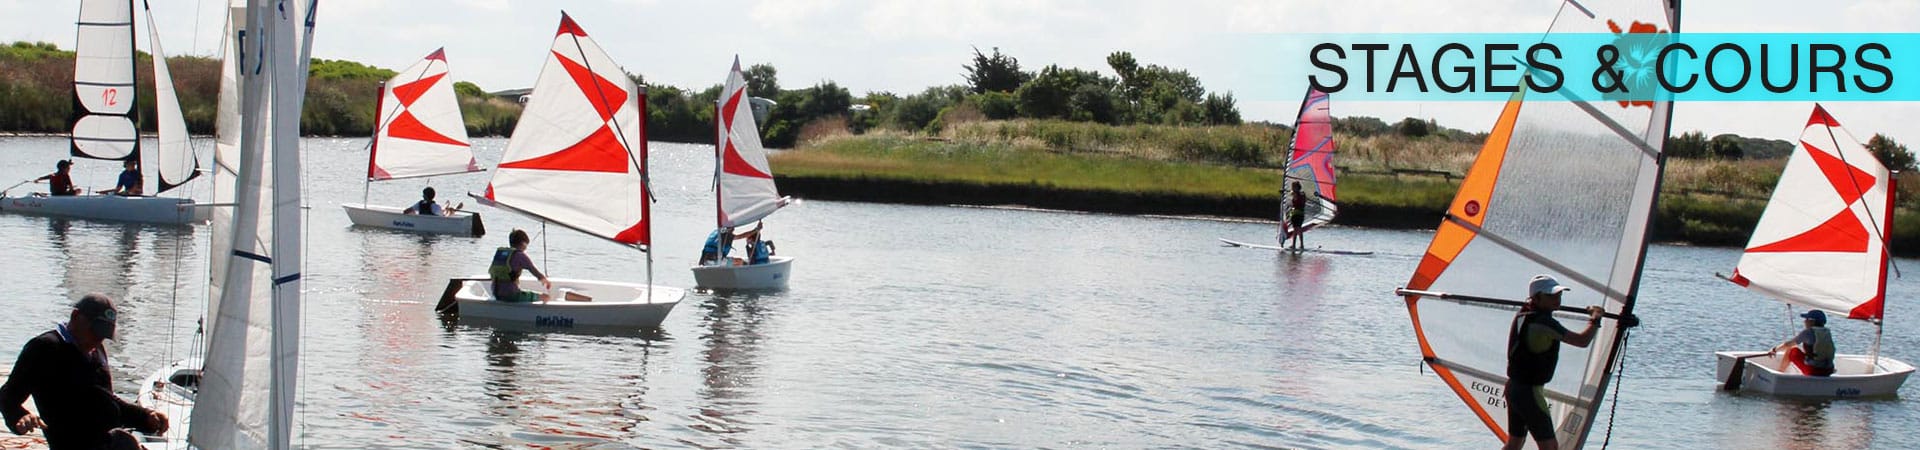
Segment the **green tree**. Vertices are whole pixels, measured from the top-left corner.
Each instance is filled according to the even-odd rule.
[[[1080,69],[1062,68],[1056,65],[1049,65],[1031,80],[1015,91],[1018,112],[1022,117],[1091,120],[1095,113],[1091,111],[1075,111],[1076,106],[1091,107],[1095,105],[1098,98],[1112,99],[1110,95],[1103,97],[1090,91],[1082,92],[1081,86],[1091,85],[1099,89],[1112,90],[1116,82],[1093,72]],[[1112,114],[1112,111],[1103,111],[1099,114]],[[1075,95],[1082,97],[1079,101],[1074,100]],[[1111,103],[1104,107],[1111,110]]]
[[[1669,139],[1664,150],[1669,157],[1679,158],[1696,159],[1709,157],[1711,154],[1708,148],[1708,140],[1702,131],[1689,131]]]
[[[1866,147],[1883,165],[1892,170],[1903,171],[1915,170],[1916,162],[1914,154],[1910,152],[1907,146],[1899,143],[1883,134],[1876,133],[1868,142]]]
[[[1407,117],[1394,125],[1395,133],[1403,137],[1416,138],[1424,137],[1432,133],[1433,123],[1428,120],[1423,120]]]
[[[767,98],[773,98],[781,92],[777,78],[777,70],[769,64],[754,64],[742,72],[746,82],[749,95]]]
[[[477,85],[471,82],[463,81],[454,83],[453,87],[458,98],[479,98],[489,96],[489,94]]]
[[[1205,123],[1209,125],[1236,125],[1242,123],[1242,119],[1237,109],[1235,99],[1231,93],[1219,95],[1209,93],[1200,106],[1205,115]]]
[[[1731,160],[1736,159],[1741,159],[1744,155],[1742,148],[1741,137],[1733,134],[1722,134],[1713,137],[1708,143],[1708,152],[1712,157]]]
[[[1021,71],[1018,60],[1011,56],[1002,54],[997,47],[993,47],[991,57],[984,54],[974,47],[974,56],[971,64],[963,65],[965,78],[973,93],[998,92],[1010,92],[1017,89],[1033,77],[1030,73]]]

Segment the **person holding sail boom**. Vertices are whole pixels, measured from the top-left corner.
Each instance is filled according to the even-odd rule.
[[[1572,333],[1551,316],[1561,307],[1562,294],[1571,289],[1561,285],[1553,276],[1542,274],[1534,276],[1529,284],[1529,302],[1516,315],[1510,328],[1507,373],[1508,381],[1504,390],[1508,413],[1508,437],[1503,449],[1514,450],[1522,448],[1525,439],[1530,432],[1541,450],[1555,450],[1559,447],[1551,417],[1547,409],[1544,386],[1553,379],[1561,342],[1585,349],[1592,341],[1605,310],[1599,306],[1588,307],[1589,319],[1587,328],[1579,333]]]
[[[1291,192],[1287,219],[1290,226],[1288,230],[1291,249],[1301,249],[1304,245],[1303,232],[1302,228],[1305,221],[1307,200],[1300,182],[1295,180],[1291,185]]]

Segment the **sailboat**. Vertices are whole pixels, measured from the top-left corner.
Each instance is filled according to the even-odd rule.
[[[652,285],[651,227],[644,122],[645,94],[585,31],[564,13],[531,97],[484,194],[468,194],[484,203],[639,250],[647,255],[647,284],[573,279],[551,278],[553,301],[521,303],[494,300],[491,280],[485,277],[453,279],[435,309],[482,321],[542,328],[656,328],[685,294],[684,290]],[[536,280],[527,276],[520,285],[528,293],[547,290]]]
[[[444,49],[437,49],[422,60],[382,84],[378,110],[380,115],[374,135],[371,140],[366,182],[370,189],[371,182],[467,173],[481,171],[473,156],[452,84]],[[366,203],[364,190],[361,204],[342,204],[351,222],[359,226],[438,234],[484,235],[484,226],[478,214],[466,211],[456,211],[448,215],[408,214],[405,207],[378,206]]]
[[[1561,448],[1580,448],[1586,441],[1625,351],[1637,301],[1649,227],[1661,179],[1672,104],[1670,97],[1640,101],[1585,99],[1567,92],[1545,94],[1559,97],[1528,101],[1524,90],[1511,96],[1468,172],[1409,282],[1395,292],[1405,300],[1423,361],[1464,404],[1450,416],[1431,419],[1467,423],[1478,420],[1501,442],[1509,441],[1506,397],[1509,336],[1531,276],[1549,273],[1570,287],[1556,316],[1566,323],[1585,322],[1587,306],[1602,306],[1605,313],[1588,347],[1560,346],[1557,370],[1542,392]],[[1641,0],[1591,5],[1563,2],[1545,39],[1568,33],[1615,33],[1617,45],[1664,46],[1678,30],[1679,4],[1662,0]]]
[[[715,181],[717,227],[725,229],[744,229],[745,225],[758,222],[790,203],[790,198],[779,195],[760,139],[755,115],[737,55],[721,95],[716,104]],[[765,263],[697,265],[692,268],[697,287],[709,289],[775,289],[786,287],[794,258],[774,255]]]
[[[212,245],[203,358],[183,360],[158,371],[145,382],[137,401],[165,412],[173,422],[168,435],[149,437],[148,448],[202,448],[207,449],[290,448],[298,367],[303,225],[299,119],[305,91],[316,6],[314,1],[290,3],[267,0],[231,4],[219,108],[219,140],[238,144],[216,150],[214,180],[217,200],[232,199],[233,208],[220,208],[211,224]]]
[[[1723,380],[1726,390],[1745,390],[1787,396],[1838,397],[1894,395],[1915,368],[1909,364],[1878,355],[1889,264],[1889,241],[1896,194],[1894,174],[1883,165],[1823,108],[1817,104],[1801,135],[1799,148],[1791,157],[1731,277],[1722,277],[1737,285],[1786,304],[1818,309],[1839,317],[1871,322],[1876,328],[1872,355],[1834,355],[1835,373],[1830,376],[1810,376],[1793,369],[1778,371],[1783,356],[1762,351],[1717,352],[1716,380]]]
[[[82,0],[80,10],[74,72],[74,113],[70,123],[70,151],[72,156],[88,159],[138,162],[143,154],[137,126],[139,115],[136,105],[134,0]],[[171,197],[103,195],[50,196],[38,194],[15,196],[0,191],[0,211],[34,215],[145,223],[182,224],[205,222],[209,213],[206,208],[196,208],[193,199]],[[154,194],[164,193],[198,176],[197,161],[189,144],[186,127],[151,13],[143,1],[155,76],[158,147],[155,158],[159,179]]]
[[[1220,238],[1221,242],[1228,246],[1260,249],[1348,254],[1372,254],[1367,251],[1330,250],[1317,248],[1290,248],[1285,245],[1291,237],[1332,222],[1338,210],[1336,198],[1336,173],[1331,159],[1335,150],[1328,94],[1309,88],[1296,117],[1295,128],[1290,145],[1288,164],[1283,180],[1279,230],[1277,236],[1280,245],[1274,246],[1256,244]],[[1304,212],[1304,221],[1298,230],[1294,229],[1289,219],[1292,212],[1291,196],[1295,194],[1293,185],[1301,186],[1299,194],[1308,198]]]

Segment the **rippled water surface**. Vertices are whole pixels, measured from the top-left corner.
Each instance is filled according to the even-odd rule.
[[[796,264],[790,291],[756,295],[689,294],[656,333],[581,335],[504,330],[443,321],[430,310],[448,277],[478,274],[512,227],[540,234],[538,222],[484,208],[486,238],[428,237],[351,228],[338,203],[361,201],[364,139],[309,139],[307,144],[309,217],[299,442],[312,448],[416,447],[703,448],[928,447],[1492,447],[1494,439],[1434,375],[1423,373],[1405,307],[1390,291],[1407,280],[1428,233],[1331,228],[1308,237],[1311,245],[1376,251],[1375,256],[1287,255],[1217,246],[1215,237],[1270,242],[1272,225],[983,209],[807,201],[771,217],[767,233]],[[1716,392],[1711,351],[1760,348],[1787,337],[1790,324],[1781,307],[1711,277],[1737,259],[1737,250],[1658,246],[1650,254],[1639,312],[1645,323],[1628,344],[1616,416],[1598,419],[1595,443],[1612,423],[1612,443],[1626,448],[1920,447],[1920,391],[1908,385],[1901,400],[1794,402]],[[129,396],[144,374],[188,353],[205,292],[206,229],[120,225],[0,214],[9,313],[0,315],[0,358],[65,316],[69,300],[88,290],[122,297],[122,341],[113,345],[118,389]],[[690,287],[688,269],[713,221],[710,147],[655,143],[655,282]],[[644,281],[645,255],[553,226],[532,245],[535,260],[556,276]],[[1913,280],[1894,280],[1883,353],[1910,362],[1920,359]],[[46,173],[68,147],[60,138],[3,138],[0,182]],[[444,199],[484,187],[486,173],[372,185],[373,203],[406,204],[430,181]],[[75,174],[81,185],[109,186],[118,164],[82,161]],[[1870,325],[1836,325],[1843,349],[1864,352],[1873,338]],[[482,163],[495,162],[505,141],[477,141]],[[184,189],[204,200],[209,187],[197,181]]]

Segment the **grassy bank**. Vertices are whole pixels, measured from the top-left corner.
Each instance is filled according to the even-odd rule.
[[[1285,128],[1255,125],[1208,127],[1111,126],[1053,121],[993,121],[950,125],[939,134],[874,133],[822,135],[796,149],[770,157],[786,192],[818,198],[909,203],[1019,204],[1038,207],[1122,213],[1199,214],[1271,219],[1278,215],[1279,151],[1290,136]],[[1477,143],[1445,139],[1414,139],[1387,135],[1366,137],[1341,136],[1341,224],[1395,228],[1432,228],[1457,188],[1460,178],[1480,147]],[[1670,161],[1654,226],[1655,239],[1707,245],[1737,246],[1745,243],[1785,160],[1677,160]],[[1920,223],[1910,200],[1897,209],[1894,246],[1902,255],[1920,254]],[[1920,180],[1903,175],[1903,199]],[[1248,145],[1258,150],[1254,159],[1241,156]]]

